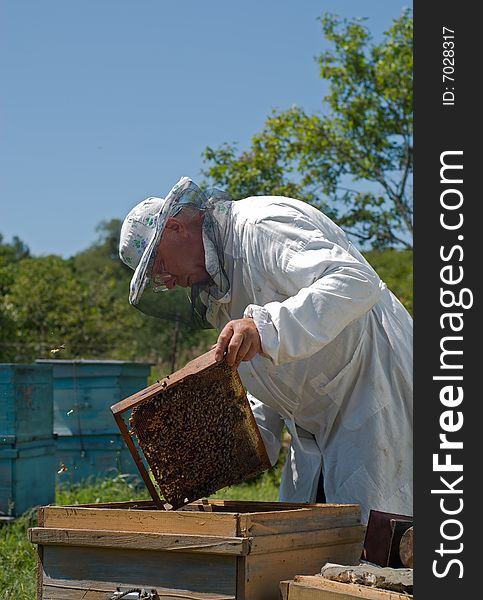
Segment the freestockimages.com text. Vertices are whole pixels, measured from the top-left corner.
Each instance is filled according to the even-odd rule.
[[[464,219],[463,170],[463,150],[448,150],[440,153],[440,225],[444,232],[445,241],[439,249],[440,267],[439,308],[438,313],[441,336],[439,340],[440,354],[438,372],[431,378],[439,387],[439,448],[432,458],[432,470],[439,477],[437,488],[430,491],[439,499],[439,508],[441,515],[439,546],[435,548],[436,557],[432,563],[433,574],[440,579],[447,576],[463,578],[464,569],[462,558],[464,525],[462,515],[464,507],[463,488],[462,431],[464,420],[463,402],[464,394],[463,352],[465,311],[471,308],[474,300],[472,290],[464,286],[464,236],[462,232]]]

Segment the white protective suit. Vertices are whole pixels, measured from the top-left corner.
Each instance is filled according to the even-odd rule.
[[[285,423],[292,437],[291,447],[283,473],[280,492],[280,501],[314,502],[321,468],[327,503],[360,503],[364,523],[371,509],[412,515],[412,318],[338,226],[319,211],[301,201],[280,197],[252,197],[232,203],[230,218],[219,217],[224,249],[224,266],[230,282],[230,291],[219,301],[210,300],[207,317],[219,331],[229,320],[252,316],[260,335],[263,354],[240,364],[239,373],[249,392],[249,398],[272,464],[276,462],[280,451],[282,427]],[[215,269],[213,253],[205,236],[206,265],[209,272]]]

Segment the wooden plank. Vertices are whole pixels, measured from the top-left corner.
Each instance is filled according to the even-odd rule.
[[[322,590],[314,587],[298,584],[292,581],[289,584],[287,595],[287,600],[353,600],[354,597],[343,593],[335,592],[328,590]]]
[[[337,513],[352,512],[357,509],[358,505],[350,504],[336,504],[302,503],[251,501],[214,499],[208,498],[209,504],[213,506],[217,511],[225,513],[255,513],[276,512],[301,509],[323,512],[327,515]],[[134,501],[129,501],[90,504],[79,504],[74,506],[77,508],[101,507],[106,508],[132,508],[143,507],[155,509],[155,505],[153,500],[142,500]],[[203,504],[202,499],[192,502],[178,510],[198,510],[198,507]]]
[[[318,576],[305,576],[301,575],[294,578],[294,583],[299,587],[309,587],[337,594],[337,600],[341,600],[340,595],[344,598],[361,598],[365,600],[407,600],[413,597],[407,594],[401,594],[394,592],[355,584],[343,583],[331,580]],[[292,600],[291,592],[292,588],[292,583],[290,586],[289,600]],[[323,595],[319,598],[326,599]]]
[[[139,509],[147,509],[156,510],[156,506],[153,500],[144,500],[134,501],[130,501],[114,502],[72,505],[68,507],[85,508],[112,508]],[[204,499],[209,501],[210,506],[215,506],[221,509],[221,512],[240,512],[236,510],[230,510],[230,507],[225,507],[225,500]],[[192,502],[177,510],[190,511],[199,511],[203,505],[203,500],[201,499]]]
[[[86,592],[95,581],[95,588],[103,589],[106,585],[111,592],[115,591],[116,587],[162,588],[231,596],[236,596],[236,555],[217,555],[195,552],[175,552],[84,547],[71,547],[67,550],[64,546],[44,546],[43,575],[44,588],[51,587],[79,588]]]
[[[36,580],[37,600],[44,600],[43,589],[43,547],[38,545],[37,550]],[[44,507],[39,507],[37,514],[37,522],[39,526],[43,526],[44,522]]]
[[[114,413],[114,417],[119,428],[122,436],[128,448],[146,486],[154,502],[159,509],[164,509],[164,503],[161,499],[154,484],[151,479],[148,471],[145,466],[136,446],[133,441],[126,424],[121,414]]]
[[[281,512],[277,511],[269,512],[249,513],[240,515],[240,535],[253,536],[260,536],[305,531],[309,531],[359,525],[360,521],[360,505],[324,505],[317,508],[311,507],[288,510]]]
[[[355,526],[359,524],[358,513],[347,509],[350,505],[343,505],[342,510],[313,511],[307,508],[278,512],[272,512],[241,515],[235,513],[192,511],[166,511],[152,510],[154,505],[147,503],[146,508],[126,510],[122,508],[99,508],[78,506],[64,507],[49,506],[42,509],[45,527],[72,529],[88,529],[188,534],[253,537],[305,531],[323,530],[347,526]],[[126,503],[112,503],[118,506],[126,507]]]
[[[37,549],[37,553],[36,576],[36,593],[37,591],[36,598],[38,600],[43,600],[44,596],[43,595],[43,570],[42,566],[43,560],[43,549],[40,545]]]
[[[114,415],[121,414],[127,410],[133,408],[138,405],[146,399],[177,383],[192,374],[211,367],[218,364],[214,357],[216,350],[212,349],[186,364],[183,368],[168,376],[156,383],[111,406],[111,410]]]
[[[280,600],[288,600],[289,588],[289,586],[291,582],[290,580],[285,580],[280,582]]]
[[[327,546],[333,546],[339,544],[360,544],[360,552],[362,553],[365,531],[365,526],[361,525],[356,525],[351,527],[346,527],[336,528],[314,531],[308,531],[250,538],[250,555],[284,551],[302,548],[311,548]]]
[[[44,600],[105,600],[113,594],[117,586],[113,583],[100,587],[99,582],[87,582],[87,588],[73,587],[69,587],[69,582],[65,582],[66,585],[46,585],[44,592]],[[178,600],[182,599],[189,600],[237,600],[235,595],[218,594],[193,592],[189,590],[171,589],[157,587],[156,591],[160,600]]]
[[[246,598],[245,591],[246,567],[246,556],[240,556],[235,560],[237,561],[236,566],[237,570],[236,575],[237,578],[236,583],[236,594],[237,600],[250,600]]]
[[[68,505],[64,505],[60,508],[95,508],[118,509],[142,509],[157,510],[156,506],[153,500],[128,501],[112,502],[85,504]]]
[[[91,547],[164,551],[179,551],[201,552],[215,554],[247,555],[249,549],[249,540],[245,538],[233,537],[206,536],[153,533],[127,532],[123,531],[75,529],[62,529],[42,527],[28,529],[29,542],[44,546],[48,545],[86,547]]]
[[[237,537],[237,515],[185,511],[133,510],[72,507],[60,507],[51,506],[43,508],[44,527],[67,529],[81,529],[125,531],[203,535],[215,535],[233,537]]]
[[[245,599],[250,600],[279,600],[279,587],[280,581],[290,579],[300,574],[312,575],[319,571],[326,562],[332,562],[342,564],[358,564],[361,550],[360,542],[355,544],[340,544],[329,546],[274,552],[267,554],[247,555],[246,564]]]
[[[352,511],[357,510],[358,504],[310,504],[307,502],[268,502],[249,500],[220,500],[210,499],[210,504],[228,509],[232,512],[249,513],[260,513],[303,509],[315,512],[323,512],[327,513],[340,512],[341,506],[343,511]],[[191,504],[199,504],[199,500]]]
[[[93,583],[93,587],[89,587],[88,589],[74,588],[46,585],[43,587],[43,600],[105,600],[110,597],[106,595],[108,591],[95,589],[95,583]]]
[[[295,503],[274,501],[273,502],[263,501],[223,500],[219,499],[209,499],[210,504],[220,507],[224,507],[232,512],[249,513],[268,512],[300,509],[321,510],[330,510],[342,506],[358,506],[356,505],[322,504],[316,503],[312,504],[299,502]],[[197,504],[201,501],[196,501],[191,504]]]

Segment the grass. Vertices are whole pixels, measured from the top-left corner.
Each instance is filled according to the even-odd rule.
[[[36,596],[36,559],[35,548],[27,541],[27,528],[37,525],[37,518],[36,511],[31,511],[16,519],[12,524],[0,525],[0,600],[34,600]]]
[[[27,528],[37,526],[37,512],[33,510],[17,518],[14,522],[0,526],[0,600],[36,600],[36,547],[27,541]],[[150,497],[145,487],[140,485],[138,479],[131,476],[119,475],[115,477],[88,481],[82,484],[77,483],[59,486],[56,491],[56,505],[90,504],[104,502],[139,500],[149,500]],[[283,455],[275,467],[248,481],[236,486],[227,487],[211,496],[211,498],[226,499],[269,501],[277,501]]]

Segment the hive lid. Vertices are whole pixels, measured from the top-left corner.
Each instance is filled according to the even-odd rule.
[[[158,506],[168,508],[167,503],[176,509],[202,497],[207,496],[226,486],[237,484],[267,469],[271,466],[262,440],[237,370],[224,361],[218,362],[214,360],[215,350],[211,351],[188,363],[185,367],[155,384],[114,405],[111,409],[149,491]],[[162,501],[144,465],[142,454],[166,502]],[[124,418],[129,412],[129,422]]]

